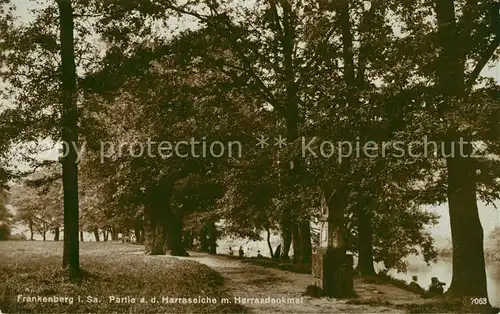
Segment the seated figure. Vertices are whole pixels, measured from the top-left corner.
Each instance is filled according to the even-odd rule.
[[[446,284],[442,282],[441,283],[437,277],[432,277],[431,280],[431,284],[426,294],[426,297],[434,297],[432,296],[440,295],[444,293],[444,288],[443,288]]]
[[[412,280],[410,284],[409,285],[410,289],[414,292],[418,294],[424,294],[425,292],[425,290],[419,285],[417,281],[418,281],[418,277],[416,276],[412,276]]]

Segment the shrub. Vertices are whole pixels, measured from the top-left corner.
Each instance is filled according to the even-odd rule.
[[[321,288],[315,285],[310,285],[306,287],[306,290],[305,295],[312,297],[317,298],[321,297],[323,293]]]

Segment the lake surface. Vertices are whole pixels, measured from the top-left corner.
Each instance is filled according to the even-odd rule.
[[[441,260],[428,266],[423,261],[421,257],[413,257],[408,259],[409,264],[407,273],[398,273],[395,271],[389,271],[389,274],[394,277],[409,282],[411,281],[412,276],[418,276],[418,283],[423,287],[427,288],[431,281],[431,277],[438,277],[439,280],[446,283],[445,289],[450,285],[452,277],[452,265],[451,260]],[[489,300],[493,307],[500,307],[500,263],[487,263],[486,270],[488,288]]]

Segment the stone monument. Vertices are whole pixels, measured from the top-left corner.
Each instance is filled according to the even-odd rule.
[[[321,210],[320,223],[319,245],[312,257],[312,273],[314,281],[313,284],[321,288],[323,296],[339,298],[352,296],[354,291],[353,286],[353,260],[352,255],[346,253],[343,237],[343,209],[341,213],[333,213],[328,205],[329,201],[323,194]]]

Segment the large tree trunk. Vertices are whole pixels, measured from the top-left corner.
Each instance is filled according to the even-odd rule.
[[[300,244],[301,248],[301,253],[302,257],[301,262],[304,264],[310,264],[312,259],[312,249],[311,238],[310,225],[309,221],[303,221],[299,223],[299,230],[301,242]]]
[[[104,241],[108,241],[108,231],[104,228],[103,230],[102,228],[103,239]]]
[[[145,250],[147,254],[154,255],[165,255],[167,247],[166,238],[168,230],[168,222],[170,210],[169,206],[174,186],[174,182],[160,181],[149,187],[147,193],[146,198],[144,222],[145,226]]]
[[[208,233],[209,249],[209,253],[214,255],[217,254],[217,231],[216,226],[214,222],[210,222],[208,226]]]
[[[479,217],[478,212],[476,196],[476,172],[474,160],[462,158],[451,158],[447,160],[448,178],[448,198],[451,228],[453,251],[453,273],[452,282],[450,286],[449,293],[455,296],[466,297],[476,297],[487,298],[487,287],[485,265],[483,246],[483,231]]]
[[[200,251],[208,253],[209,251],[210,246],[208,238],[208,229],[205,225],[200,232]]]
[[[168,247],[172,256],[189,256],[184,247],[182,235],[183,235],[183,218],[175,214],[171,213],[169,214],[170,218],[168,220],[168,230],[167,237]]]
[[[193,247],[193,239],[191,231],[185,231],[183,234],[183,241],[185,249],[192,249]]]
[[[281,249],[281,255],[279,258],[286,260],[290,259],[289,258],[289,253],[292,242],[292,224],[288,217],[284,217],[282,221],[281,228],[282,245]]]
[[[118,239],[118,233],[117,229],[113,227],[114,228],[111,228],[110,232],[112,242],[113,241],[117,241]]]
[[[361,205],[358,209],[358,243],[359,257],[358,261],[357,270],[362,276],[372,276],[377,275],[374,268],[373,253],[373,242],[372,223],[369,216],[366,212],[367,208]]]
[[[151,208],[146,208],[145,213],[145,242],[144,240],[145,250],[146,254],[153,255],[164,255],[166,251],[165,249],[166,231],[166,227],[164,223],[164,218],[160,216],[158,208],[154,208],[155,206]]]
[[[274,258],[274,253],[271,242],[270,237],[271,239],[271,232],[269,228],[266,229],[267,233],[267,242],[270,253],[270,257],[273,258]]]
[[[143,222],[142,218],[137,218],[135,219],[134,228],[134,233],[136,238],[136,242],[139,243],[143,243],[144,239],[142,238],[144,237],[143,230]]]
[[[30,218],[29,222],[30,238],[31,241],[35,240],[34,239],[33,222]]]
[[[62,139],[65,144],[64,151],[65,156],[62,161],[63,167],[64,217],[64,234],[63,267],[68,267],[71,275],[75,276],[79,274],[79,243],[78,239],[79,217],[78,190],[78,171],[76,146],[78,145],[78,119],[76,99],[76,70],[74,54],[74,32],[73,9],[70,0],[58,0],[57,2],[59,11],[61,56],[62,108]]]
[[[349,117],[358,122],[360,118],[357,110],[360,106],[359,95],[363,91],[365,84],[366,57],[369,52],[370,42],[369,37],[364,37],[369,31],[371,21],[376,11],[379,10],[382,2],[373,2],[369,10],[364,15],[360,22],[359,29],[359,35],[362,39],[359,47],[358,62],[356,67],[354,55],[354,47],[353,28],[350,16],[351,4],[348,0],[343,0],[335,3],[337,7],[342,36],[342,55],[344,66],[344,70],[343,77],[346,88],[346,98],[348,107],[350,111]],[[364,208],[360,208],[358,215],[359,223],[358,227],[359,235],[359,251],[358,270],[365,276],[375,275],[373,260],[372,228],[369,216],[367,216]],[[342,248],[345,248],[345,240],[347,235],[343,234],[345,230],[342,222],[347,205],[348,186],[344,184],[336,194],[332,198],[328,206],[334,213],[335,219],[339,221],[338,230],[340,236],[337,238],[337,245]],[[349,160],[343,164],[343,169],[349,170]],[[369,137],[373,134],[366,134]]]
[[[296,140],[299,135],[298,129],[300,120],[299,113],[299,108],[298,85],[296,81],[296,68],[293,61],[294,55],[294,48],[296,41],[296,32],[291,2],[281,1],[283,31],[280,37],[283,55],[283,66],[285,82],[285,90],[286,92],[284,117],[286,121],[286,132],[287,140],[291,142]],[[293,239],[294,260],[298,261],[302,259],[302,244],[300,231],[300,227],[292,223],[290,217],[290,213],[286,212],[283,216],[281,224],[282,240],[282,257],[288,260],[290,247]],[[290,169],[286,169],[291,174],[292,180],[300,180],[301,170],[303,170],[300,157],[297,156],[291,160]],[[273,10],[278,10],[275,6]]]
[[[475,297],[480,298],[488,298],[483,245],[483,232],[478,213],[476,194],[476,162],[473,158],[460,156],[459,140],[463,137],[466,141],[470,141],[470,134],[458,134],[453,126],[446,135],[447,149],[454,149],[455,154],[447,159],[448,182],[447,195],[449,207],[453,252],[453,276],[448,295],[467,298]],[[453,0],[441,0],[436,2],[436,9],[439,33],[440,55],[436,74],[439,80],[440,91],[445,101],[439,107],[440,113],[444,115],[455,108],[456,104],[460,104],[460,100],[465,101],[465,56],[460,39],[462,32],[458,29],[455,16],[455,4]],[[471,144],[466,144],[463,152],[467,154],[472,150]],[[490,307],[489,302],[485,307]]]
[[[298,226],[296,223],[292,223],[292,237],[293,257],[293,261],[294,263],[298,263],[302,258],[301,245],[301,239]]]
[[[100,242],[99,231],[96,227],[93,231],[95,239],[96,242]]]
[[[140,227],[139,227],[136,225],[138,224],[134,225],[134,233],[136,241],[136,243],[142,243],[141,235],[141,231]]]
[[[54,241],[59,241],[60,239],[60,229],[61,228],[57,227],[55,228],[54,229]]]

